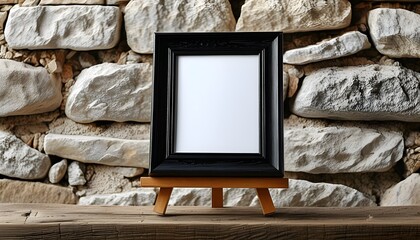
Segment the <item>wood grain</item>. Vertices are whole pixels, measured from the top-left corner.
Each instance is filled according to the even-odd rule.
[[[155,212],[160,214],[163,215],[165,214],[170,198],[173,188],[167,188],[161,187],[157,197],[154,209]]]
[[[215,208],[223,208],[223,188],[212,188],[212,207]]]
[[[261,215],[260,209],[251,207],[246,208],[170,207],[165,218],[152,212],[152,206],[134,207],[100,206],[85,206],[42,204],[0,204],[0,239],[132,239],[241,239],[379,239],[420,239],[420,206],[398,207],[342,208],[280,208],[276,214],[268,218]]]
[[[253,178],[231,177],[142,177],[140,183],[142,187],[192,187],[215,188],[288,188],[288,178]]]
[[[274,205],[269,191],[268,188],[256,188],[257,195],[262,209],[264,215],[266,216],[271,215],[275,213],[276,209]]]

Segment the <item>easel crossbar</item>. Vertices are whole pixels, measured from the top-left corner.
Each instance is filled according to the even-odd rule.
[[[143,187],[168,187],[175,188],[173,187],[182,188],[187,187],[210,188],[288,188],[288,178],[252,178],[212,177],[146,177],[142,177],[140,184]]]

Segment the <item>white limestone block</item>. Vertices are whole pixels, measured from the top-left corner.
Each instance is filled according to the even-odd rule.
[[[371,47],[367,36],[357,31],[352,31],[331,39],[318,44],[308,46],[301,48],[293,49],[285,52],[283,56],[283,62],[288,64],[301,65],[309,63],[321,61],[338,58],[351,55],[356,53],[364,49],[367,49]]]
[[[82,164],[76,161],[74,161],[69,164],[67,172],[68,174],[68,179],[69,185],[74,186],[80,186],[85,184],[86,182],[85,176],[84,175],[84,171],[81,169],[85,166],[81,166]]]
[[[41,67],[36,67],[23,63],[4,59],[0,59],[0,117],[20,115],[26,115],[42,113],[52,111],[56,109],[60,106],[62,100],[61,87],[61,81],[50,76],[45,68]]]
[[[228,0],[189,0],[181,1],[169,0],[165,1],[155,0],[131,0],[126,7],[124,18],[128,44],[135,52],[147,54],[153,53],[154,43],[154,32],[217,32],[234,31],[236,22],[232,12],[230,4]]]
[[[382,195],[380,205],[383,206],[392,206],[415,205],[420,205],[420,173],[413,173],[407,178],[389,189]]]
[[[420,88],[418,87],[420,83],[420,73],[398,66],[374,65],[367,65],[365,66],[341,67],[326,68],[315,71],[304,79],[302,84],[291,107],[291,111],[297,115],[310,118],[326,118],[344,120],[377,120],[382,121],[393,120],[409,122],[420,122]]]
[[[61,180],[65,175],[67,171],[68,164],[66,159],[63,159],[63,160],[55,164],[50,168],[48,176],[49,176],[49,181],[52,183],[57,183],[61,181]]]
[[[368,19],[368,23],[371,37],[377,50],[381,53],[390,57],[399,58],[420,58],[420,14],[403,9],[377,8],[369,12]]]
[[[152,66],[147,63],[143,63],[124,65],[120,65],[112,63],[103,63],[84,70],[77,76],[75,85],[71,89],[66,104],[65,110],[67,117],[77,122],[83,123],[87,123],[101,120],[123,122],[127,121],[150,122],[151,115],[152,71]]]
[[[40,179],[44,178],[47,174],[51,165],[51,162],[48,156],[28,146],[22,141],[15,136],[9,133],[0,130],[0,174],[10,177],[29,180]]]
[[[102,164],[112,166],[123,166],[148,168],[149,164],[149,140],[130,140],[104,137],[88,136],[72,135],[46,134],[44,141],[44,148],[46,153],[50,155],[55,155],[64,158],[86,163]]]
[[[287,33],[294,32],[302,32],[337,29],[344,28],[350,25],[351,17],[351,5],[349,1],[345,0],[326,0],[322,1],[304,0],[295,1],[295,0],[248,0],[242,6],[241,13],[236,26],[236,31],[282,31]]]
[[[88,196],[80,198],[78,205],[107,205],[130,206],[149,206],[153,205],[156,197],[156,192],[152,189],[139,189],[127,192],[110,194],[101,194]]]
[[[315,174],[325,173],[330,174],[352,172],[383,172],[388,170],[395,165],[397,161],[401,160],[404,150],[404,141],[402,133],[390,131],[380,131],[372,129],[367,129],[355,127],[307,127],[305,128],[290,128],[284,130],[285,171],[294,172],[305,172]]]
[[[8,19],[5,29],[5,38],[10,48],[17,49],[71,49],[81,51],[92,50],[109,49],[115,47],[119,40],[122,21],[122,14],[117,6],[94,6],[70,5],[68,6],[58,6],[14,7],[10,10]]]

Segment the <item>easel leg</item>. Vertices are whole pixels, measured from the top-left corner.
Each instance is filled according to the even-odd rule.
[[[257,188],[256,191],[257,191],[257,195],[259,199],[262,209],[263,213],[265,216],[269,215],[274,214],[276,209],[275,208],[270,194],[268,188]]]
[[[173,188],[165,188],[161,187],[155,204],[154,211],[154,212],[164,215],[166,211],[169,200],[172,192]]]
[[[212,208],[223,208],[223,188],[212,188]]]

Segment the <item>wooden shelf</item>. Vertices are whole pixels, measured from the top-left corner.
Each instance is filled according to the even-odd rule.
[[[43,204],[0,204],[0,239],[102,239],[106,238],[113,239],[233,239],[355,239],[420,239],[420,206],[400,207],[339,208],[281,208],[277,213],[270,217],[264,217],[260,214],[260,209],[251,207],[241,208],[237,207],[227,208],[191,207],[172,207],[167,210],[167,217],[161,217],[152,212],[152,206],[132,207],[104,206],[86,206]]]

